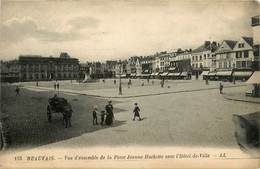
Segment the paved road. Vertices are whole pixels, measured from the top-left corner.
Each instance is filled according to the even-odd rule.
[[[244,114],[259,111],[259,104],[237,102],[226,100],[225,95],[220,95],[218,89],[199,90],[195,91],[206,85],[202,82],[196,82],[192,81],[188,83],[177,83],[174,90],[194,89],[194,91],[142,97],[112,99],[115,107],[115,124],[111,127],[93,126],[91,122],[91,112],[94,105],[102,107],[106,104],[106,99],[97,98],[89,96],[79,95],[73,95],[70,93],[60,93],[60,96],[68,98],[76,112],[74,115],[72,123],[73,127],[69,129],[65,129],[60,124],[59,117],[55,117],[56,121],[52,124],[48,124],[45,115],[46,99],[52,96],[55,91],[36,90],[21,89],[23,99],[16,97],[7,98],[4,108],[5,112],[10,114],[10,119],[12,122],[12,130],[15,134],[14,143],[10,146],[14,148],[24,147],[31,148],[37,146],[44,148],[67,147],[78,148],[82,147],[105,146],[118,146],[122,147],[141,146],[180,146],[189,147],[193,146],[206,147],[221,147],[238,148],[234,135],[234,127],[232,121],[232,114]],[[132,121],[133,115],[132,111],[134,107],[134,102],[138,102],[141,110],[142,121]],[[137,86],[131,90],[137,93],[148,91],[154,91],[157,86],[150,85],[145,87]],[[225,88],[224,93],[236,93],[247,90],[249,86],[241,86],[239,87]],[[110,94],[110,89],[99,89]],[[218,82],[212,82],[211,84],[217,87]],[[15,104],[10,106],[10,100]],[[224,83],[224,87],[231,84]],[[167,88],[160,90],[169,90]],[[45,102],[42,104],[38,103]]]

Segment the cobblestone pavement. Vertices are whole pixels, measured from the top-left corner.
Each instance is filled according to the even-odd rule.
[[[34,87],[30,90],[21,88],[21,97],[8,96],[3,103],[3,112],[9,114],[15,141],[9,148],[27,147],[30,148],[38,146],[42,148],[73,147],[72,148],[103,146],[117,146],[121,147],[138,146],[180,146],[189,147],[193,146],[206,147],[221,147],[238,148],[234,135],[234,127],[232,121],[232,114],[244,114],[259,111],[259,105],[251,103],[242,103],[224,99],[226,94],[233,93],[237,93],[247,91],[250,86],[243,85],[245,83],[238,84],[234,88],[232,83],[224,83],[224,86],[231,86],[224,89],[225,94],[220,95],[217,88],[219,82],[211,82],[208,87],[202,81],[174,82],[168,82],[176,88],[160,88],[159,84],[146,86],[136,86],[130,89],[135,93],[153,91],[157,88],[165,91],[172,90],[180,91],[193,89],[193,91],[187,92],[178,92],[165,95],[156,95],[143,97],[117,98],[113,99],[115,110],[115,122],[112,127],[96,125],[93,126],[91,122],[91,112],[94,104],[102,108],[106,103],[106,99],[103,99],[89,96],[70,94],[60,91],[58,95],[68,98],[71,103],[75,113],[72,120],[72,128],[65,129],[61,124],[61,118],[55,115],[53,124],[47,123],[46,111],[47,99],[58,91],[42,90],[37,91]],[[142,121],[132,121],[134,102],[138,102],[141,112]],[[100,89],[102,92],[111,93],[111,88],[106,89]],[[8,89],[7,93],[13,93],[14,87]],[[78,91],[78,89],[68,89],[71,91]],[[208,90],[199,90],[202,88]],[[92,89],[93,92],[98,89]]]

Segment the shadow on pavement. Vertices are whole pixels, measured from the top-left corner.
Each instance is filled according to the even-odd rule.
[[[11,142],[7,149],[29,149],[48,144],[57,142],[79,136],[88,133],[104,129],[110,127],[115,127],[123,125],[127,122],[115,120],[112,126],[93,125],[92,113],[94,106],[98,106],[98,111],[105,108],[107,101],[106,99],[97,98],[89,96],[79,95],[71,95],[59,93],[58,97],[65,97],[71,105],[74,112],[71,119],[71,123],[72,127],[66,129],[62,122],[63,118],[61,114],[55,113],[52,114],[52,122],[49,124],[47,117],[47,107],[49,98],[53,97],[54,93],[53,91],[45,92],[38,92],[27,90],[23,88],[20,88],[20,92],[21,96],[15,96],[15,86],[1,85],[1,103],[2,104],[1,111],[9,119],[5,121],[9,123],[10,130]],[[115,117],[116,119],[116,114],[125,111],[125,110],[120,109],[114,108]],[[100,122],[100,116],[98,116],[98,122]],[[113,105],[118,102],[113,101]]]

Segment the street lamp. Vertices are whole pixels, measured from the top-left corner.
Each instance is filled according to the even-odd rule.
[[[121,66],[122,63],[120,59],[119,61],[119,95],[122,95],[122,91],[121,80],[121,72],[122,64]]]

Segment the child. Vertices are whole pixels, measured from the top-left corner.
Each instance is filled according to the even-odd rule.
[[[103,108],[101,111],[101,116],[100,114],[101,118],[101,125],[103,126],[105,115],[105,110]]]
[[[135,103],[135,107],[133,111],[135,114],[134,115],[134,119],[132,120],[135,120],[135,117],[139,117],[139,122],[141,120],[139,112],[140,112],[140,110],[137,103]]]
[[[98,115],[97,109],[98,111],[97,106],[95,106],[93,112],[93,125],[97,125],[98,124],[97,121],[97,113]]]

